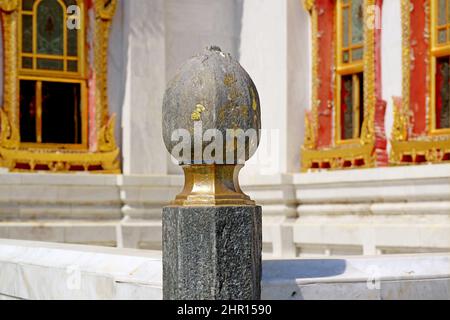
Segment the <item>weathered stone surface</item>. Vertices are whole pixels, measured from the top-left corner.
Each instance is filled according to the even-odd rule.
[[[228,162],[228,164],[238,163],[238,159],[247,160],[256,150],[259,140],[259,131],[261,127],[259,98],[257,90],[251,78],[238,62],[229,55],[224,53],[217,47],[210,47],[200,54],[188,60],[179,70],[173,79],[168,83],[164,98],[162,109],[163,119],[163,139],[170,154],[179,141],[172,141],[172,135],[176,130],[183,129],[190,133],[191,145],[191,155],[188,159],[177,154],[173,154],[180,163],[188,164],[193,163],[200,164],[211,163],[210,159],[198,159],[194,153],[194,141],[201,141],[205,131],[209,129],[217,129],[223,140],[223,157],[216,156],[213,163],[224,164],[227,152],[238,152],[234,162]],[[226,147],[226,141],[233,139],[226,135],[228,129],[234,130],[240,129],[245,132],[249,129],[255,129],[257,134],[246,143],[244,149]],[[212,141],[206,139],[202,143],[202,155],[204,150]],[[201,124],[201,130],[194,130],[195,126]]]
[[[163,208],[163,299],[231,299],[235,300],[260,299],[261,259],[262,241],[261,234],[261,207],[256,206],[182,207],[171,206]]]

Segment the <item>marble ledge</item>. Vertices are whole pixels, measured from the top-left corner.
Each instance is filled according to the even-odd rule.
[[[162,299],[162,277],[161,252],[155,251],[111,248],[0,239],[0,299]],[[394,255],[354,257],[338,256],[330,258],[263,260],[262,299],[450,299],[450,253],[434,254]]]
[[[389,167],[331,171],[323,171],[303,173],[279,173],[268,175],[249,175],[243,170],[240,175],[240,183],[247,188],[256,188],[275,185],[284,186],[294,185],[297,187],[336,183],[343,184],[347,182],[351,183],[403,181],[428,180],[439,179],[437,180],[450,182],[450,164],[435,164],[429,165]],[[183,186],[183,175],[128,175],[73,173],[50,173],[40,172],[31,174],[27,173],[12,173],[0,171],[0,185],[83,185],[125,186]]]
[[[22,173],[0,172],[0,185],[52,185],[63,186],[67,185],[98,186],[115,186],[117,183],[117,175],[111,174],[97,174],[75,173],[48,173],[44,172],[28,173]]]
[[[117,175],[117,185],[124,187],[132,187],[136,186],[153,187],[165,186],[170,187],[182,187],[184,180],[183,175]]]
[[[322,171],[302,173],[294,173],[292,177],[293,183],[299,187],[338,183],[336,184],[371,182],[373,183],[378,182],[400,181],[407,180],[411,181],[420,180],[429,180],[438,179],[450,183],[450,164],[430,164],[428,165],[400,166],[394,167],[385,167],[361,169],[326,171]]]

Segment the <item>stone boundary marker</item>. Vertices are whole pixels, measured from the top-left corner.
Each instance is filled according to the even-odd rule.
[[[167,87],[163,104],[163,135],[167,150],[182,164],[185,175],[185,185],[183,190],[169,206],[163,208],[163,299],[231,299],[235,300],[260,299],[261,291],[261,272],[262,226],[261,208],[242,192],[238,180],[239,171],[247,159],[255,152],[259,142],[258,134],[261,127],[259,99],[256,88],[247,72],[229,54],[225,54],[217,47],[210,47],[184,64]],[[226,134],[237,130],[257,132],[252,138],[244,139],[244,148],[239,148],[239,139]],[[176,132],[187,132],[187,145],[182,154],[175,154],[179,141],[173,138]],[[215,130],[215,139],[211,142],[202,140],[207,130]],[[206,153],[212,142],[214,152]]]

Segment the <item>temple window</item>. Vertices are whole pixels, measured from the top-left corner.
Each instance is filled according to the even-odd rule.
[[[402,33],[403,81],[402,98],[395,98],[394,123],[391,142],[390,164],[395,165],[406,165],[450,162],[450,0],[401,0],[402,18]]]
[[[336,133],[339,142],[348,142],[348,140],[359,139],[364,118],[363,87],[364,80],[363,73],[364,41],[363,4],[363,0],[345,0],[336,2],[337,10],[337,37],[336,41],[338,56],[337,54],[336,97]]]
[[[83,50],[84,28],[66,28],[67,20],[71,17],[67,17],[68,7],[77,4],[75,0],[22,0],[20,8],[19,31],[20,29],[19,52],[20,131],[21,143],[31,146],[35,144],[66,144],[74,146],[86,146],[86,81],[84,77],[84,60]]]
[[[432,19],[432,41],[431,54],[432,74],[434,74],[432,81],[431,92],[432,96],[431,121],[432,130],[436,130],[437,133],[442,132],[449,132],[450,126],[450,1],[446,0],[439,0],[433,4]]]
[[[384,116],[386,104],[381,97],[381,72],[380,55],[381,33],[380,23],[382,0],[304,0],[305,8],[309,11],[311,20],[312,48],[311,52],[312,68],[312,88],[311,107],[305,117],[305,140],[301,152],[301,171],[324,169],[342,169],[363,168],[387,165],[386,142],[384,131]]]
[[[5,167],[12,171],[29,171],[74,172],[79,171],[103,173],[120,172],[119,151],[115,141],[115,116],[109,114],[107,82],[109,32],[118,0],[18,0],[16,1],[0,1],[3,50],[2,54],[4,70],[2,105],[0,109],[0,166]]]

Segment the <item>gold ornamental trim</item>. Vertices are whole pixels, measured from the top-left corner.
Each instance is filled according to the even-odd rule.
[[[0,10],[10,13],[13,11],[17,10],[19,6],[19,0],[0,0]]]
[[[402,49],[402,101],[398,106],[396,116],[394,116],[394,128],[398,127],[400,131],[393,131],[394,134],[393,139],[402,141],[407,139],[408,125],[409,120],[408,118],[408,114],[410,103],[410,79],[411,57],[410,22],[410,18],[412,7],[410,0],[401,0],[401,15]]]
[[[408,137],[408,118],[403,109],[404,102],[404,98],[397,97],[393,97],[393,115],[394,121],[393,119],[392,137],[392,141],[406,141]]]
[[[94,173],[118,173],[118,161],[119,149],[109,152],[98,153],[84,152],[79,152],[75,151],[60,153],[50,152],[47,150],[13,150],[0,147],[0,153],[3,158],[2,164],[11,171],[20,172],[35,172],[39,171],[58,172],[65,172],[84,171]],[[23,166],[16,167],[19,163]]]
[[[366,19],[365,27],[364,48],[364,114],[364,119],[361,131],[361,145],[374,144],[375,142],[375,113],[376,105],[375,86],[376,82],[375,75],[375,27],[376,18],[372,19]],[[375,0],[365,0],[365,8],[374,7],[375,5]]]
[[[18,148],[20,143],[19,130],[19,106],[17,82],[18,72],[18,52],[17,45],[18,17],[17,6],[7,5],[8,1],[4,1],[1,7],[2,11],[3,41],[4,68],[3,99],[3,107],[0,114],[2,127],[0,133],[0,140],[1,146],[8,148]]]
[[[98,149],[103,151],[105,150],[110,151],[116,148],[114,138],[114,133],[108,138],[104,135],[115,128],[110,123],[115,123],[114,119],[111,120],[109,116],[108,105],[108,55],[109,37],[112,20],[117,4],[117,0],[95,0],[94,4],[96,14],[94,52],[94,65],[96,76],[96,91],[95,95],[96,105],[96,112],[95,116],[96,122],[96,129],[98,137]],[[114,141],[114,144],[109,143],[108,141]]]
[[[313,8],[315,1],[316,0],[303,0],[303,5],[306,11],[311,11]]]
[[[111,20],[114,16],[116,10],[117,4],[117,0],[95,0],[94,4],[96,17],[97,17],[104,20]]]
[[[244,165],[231,165],[203,164],[201,165],[184,165],[183,168],[185,179],[184,187],[181,193],[177,195],[175,199],[171,204],[177,206],[217,206],[224,205],[228,206],[233,205],[239,206],[246,205],[255,205],[255,202],[248,196],[244,194],[240,187],[238,180],[239,172]]]
[[[306,172],[310,170],[322,170],[320,169],[335,170],[340,169],[340,170],[360,168],[367,168],[374,167],[376,162],[374,149],[373,145],[368,144],[363,146],[348,146],[340,148],[332,148],[317,150],[310,150],[302,149],[302,172]]]
[[[314,5],[311,12],[312,36],[312,103],[312,109],[311,113],[312,117],[310,121],[306,124],[311,127],[307,129],[310,134],[310,146],[317,146],[317,134],[319,126],[318,123],[318,111],[320,103],[319,98],[319,94],[320,80],[318,75],[319,73],[319,46],[318,23],[318,14],[317,10]]]
[[[392,141],[392,147],[393,151],[391,154],[390,161],[392,165],[412,165],[432,163],[450,163],[450,139],[442,140],[439,141],[435,139],[429,139],[427,140],[403,141]]]

